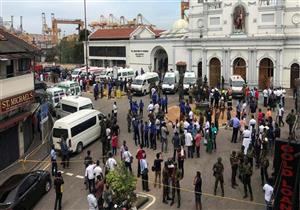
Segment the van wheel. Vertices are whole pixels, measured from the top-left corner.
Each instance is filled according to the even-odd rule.
[[[81,142],[77,144],[76,152],[79,153],[81,153],[83,149],[83,144]]]

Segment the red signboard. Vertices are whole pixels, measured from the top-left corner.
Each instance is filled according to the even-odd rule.
[[[0,113],[4,113],[15,109],[31,102],[34,100],[34,91],[29,91],[27,92],[4,99],[3,98],[0,102]]]

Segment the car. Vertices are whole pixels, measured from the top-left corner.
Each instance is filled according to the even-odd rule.
[[[33,209],[34,205],[38,202],[43,195],[50,191],[52,184],[50,173],[47,171],[39,170],[29,172],[27,173],[14,175],[7,179],[0,187],[0,209],[13,210],[26,210]]]

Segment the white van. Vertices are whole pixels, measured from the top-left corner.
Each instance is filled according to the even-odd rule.
[[[82,71],[82,68],[76,68],[72,71],[71,76],[72,80],[77,80],[77,78],[81,75]]]
[[[239,75],[232,75],[229,79],[229,84],[231,87],[232,91],[232,95],[234,96],[241,97],[243,94],[243,87],[245,84],[245,82],[243,78]]]
[[[190,87],[196,84],[196,77],[195,73],[191,71],[187,71],[186,73],[185,71],[183,82],[183,87],[184,91],[188,91]]]
[[[55,149],[59,151],[61,149],[60,144],[62,135],[66,139],[71,151],[79,153],[82,152],[83,148],[87,145],[99,138],[101,129],[100,125],[100,121],[104,119],[104,115],[100,112],[96,110],[86,109],[87,110],[82,110],[72,114],[60,119],[55,122],[52,130],[52,134],[53,142]]]
[[[52,107],[56,107],[61,99],[64,97],[65,97],[65,93],[64,93],[63,89],[62,89],[58,87],[51,87],[46,89],[46,93],[48,94],[49,102],[52,106]]]
[[[154,87],[158,85],[159,83],[159,77],[157,73],[155,72],[147,72],[143,74],[138,76],[132,81],[131,86],[131,90],[135,93],[144,94],[144,95],[148,93],[152,87]]]
[[[113,70],[112,68],[108,68],[100,72],[100,74],[96,76],[96,81],[105,80],[111,79],[113,75]]]
[[[135,77],[135,71],[133,69],[127,68],[121,68],[117,69],[117,78],[114,74],[114,78],[113,79],[121,81],[119,80],[123,80],[123,82],[126,78],[128,80],[130,79],[134,79]]]
[[[179,72],[177,71],[173,72],[166,72],[162,83],[162,89],[163,93],[175,93],[177,91],[179,83]]]
[[[58,87],[62,89],[63,89],[64,93],[67,95],[80,96],[81,94],[81,89],[78,83],[79,82],[71,81],[65,81],[58,83],[57,87]]]
[[[76,112],[80,110],[87,109],[93,109],[93,105],[91,99],[89,98],[77,96],[68,96],[61,99],[56,108],[56,114],[57,118],[65,117],[66,116],[72,113]]]

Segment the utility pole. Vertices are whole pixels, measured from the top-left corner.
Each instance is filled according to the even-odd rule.
[[[85,57],[86,69],[86,73],[88,73],[88,40],[86,39],[88,39],[87,35],[88,37],[87,32],[87,24],[86,9],[86,0],[84,0],[84,18],[85,24],[84,22],[85,28]]]

